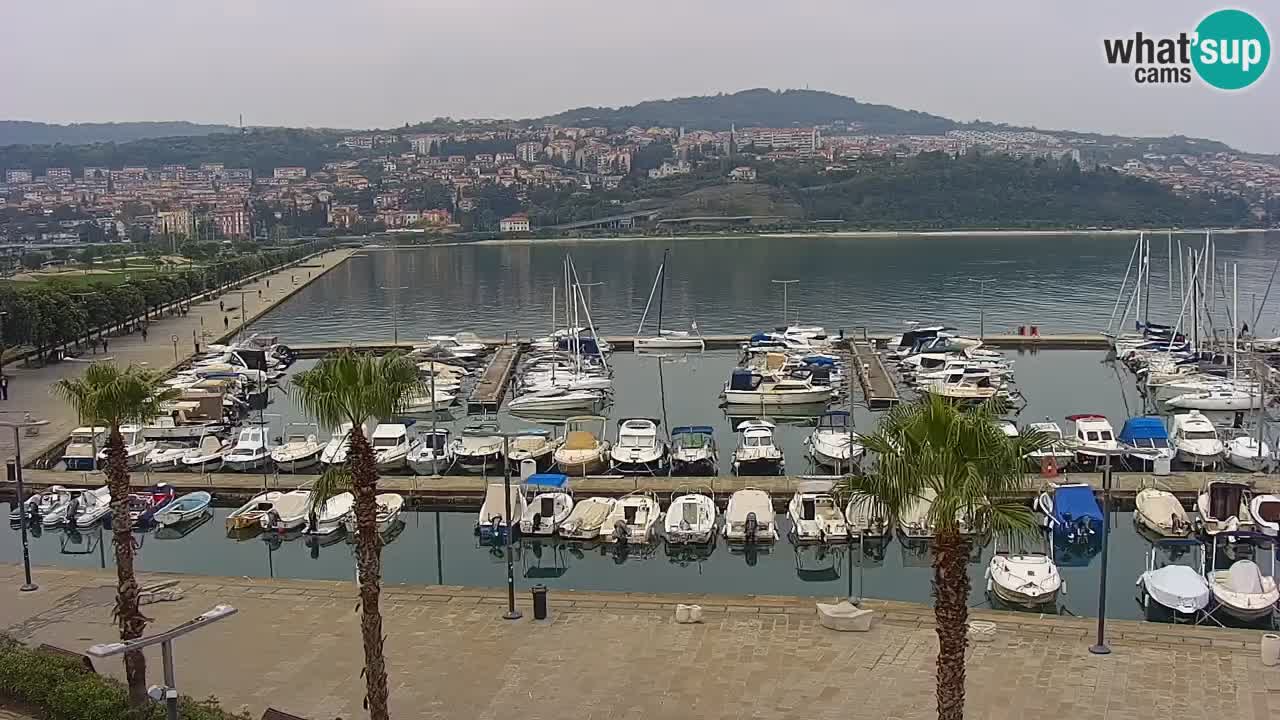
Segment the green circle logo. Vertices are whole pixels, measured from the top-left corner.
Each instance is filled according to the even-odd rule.
[[[1207,84],[1222,90],[1239,90],[1256,82],[1265,72],[1270,57],[1270,43],[1266,29],[1261,22],[1249,13],[1234,9],[1225,9],[1214,12],[1203,19],[1196,28],[1195,48],[1192,59],[1196,71]]]

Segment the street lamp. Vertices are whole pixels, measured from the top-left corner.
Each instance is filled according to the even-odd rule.
[[[503,441],[504,491],[506,531],[505,536],[505,548],[507,571],[508,599],[508,609],[502,618],[508,620],[517,620],[523,616],[515,607],[515,593],[512,536],[519,521],[512,517],[510,485],[511,479],[511,466],[509,458],[509,441],[512,437],[545,436],[549,434],[545,429],[529,429],[516,432],[502,431],[498,429],[468,428],[463,430],[463,436],[488,438],[501,437]]]
[[[392,298],[393,312],[393,345],[398,345],[398,295],[395,291],[404,290],[408,290],[409,286],[380,286],[379,289],[385,291],[393,291]]]
[[[979,306],[980,318],[980,327],[979,340],[985,339],[985,287],[987,283],[994,282],[993,278],[968,278],[968,282],[978,283],[980,288]]]
[[[1109,543],[1109,527],[1111,520],[1111,511],[1110,494],[1112,483],[1112,458],[1123,455],[1124,451],[1117,449],[1091,449],[1090,453],[1106,456],[1106,462],[1103,469],[1102,482],[1103,525],[1101,559],[1096,636],[1096,643],[1089,648],[1089,652],[1096,655],[1105,655],[1111,652],[1105,641],[1105,625]]]
[[[26,513],[22,469],[20,429],[38,427],[49,424],[48,420],[31,420],[28,413],[24,420],[17,422],[0,420],[0,427],[12,428],[14,437],[14,453],[13,466],[17,497],[16,497],[20,520],[20,531],[23,554],[24,576],[24,583],[19,589],[23,592],[30,592],[36,590],[38,586],[32,582],[27,529],[28,518]]]
[[[152,692],[158,690],[166,703],[167,720],[178,720],[178,693],[176,686],[172,647],[172,640],[236,614],[238,610],[232,606],[220,604],[196,617],[169,630],[150,636],[119,642],[96,644],[87,649],[88,654],[101,659],[143,649],[157,644],[161,644],[164,681],[165,687],[152,688]]]
[[[798,279],[783,280],[771,279],[770,283],[782,285],[783,291],[783,326],[786,327],[788,323],[788,285],[799,283]]]

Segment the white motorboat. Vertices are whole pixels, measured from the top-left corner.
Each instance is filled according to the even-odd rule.
[[[921,540],[934,538],[936,530],[929,516],[936,493],[932,488],[925,488],[921,496],[915,498],[907,504],[898,520],[898,530],[905,540]]]
[[[792,541],[797,544],[808,543],[839,543],[849,541],[849,529],[844,515],[831,494],[834,482],[826,480],[813,480],[798,483],[797,488],[788,506],[788,518],[792,525]]]
[[[1056,603],[1063,581],[1050,554],[1042,551],[1012,552],[997,541],[997,546],[986,570],[987,589],[1005,603],[1028,608],[1035,608]]]
[[[1226,571],[1216,569],[1217,542],[1215,537],[1214,547],[1206,576],[1213,598],[1217,604],[1217,608],[1242,621],[1249,622],[1271,617],[1276,611],[1280,596],[1275,577],[1275,550],[1272,546],[1273,540],[1257,533],[1234,531],[1228,531],[1219,535],[1237,543],[1246,542],[1257,543],[1263,550],[1257,553],[1258,557],[1270,556],[1270,574],[1264,575],[1260,567],[1254,560],[1246,559],[1235,560]]]
[[[41,523],[44,527],[71,526],[82,528],[91,527],[110,513],[111,496],[108,488],[104,486],[94,490],[70,490],[62,503],[52,508],[49,512],[42,516]]]
[[[223,466],[229,470],[243,472],[256,470],[270,462],[272,448],[269,443],[264,425],[241,429],[235,446],[223,456]]]
[[[574,509],[574,500],[568,484],[568,477],[561,474],[535,474],[525,479],[523,484],[529,497],[528,502],[520,521],[520,534],[530,536],[550,536],[555,534],[561,525],[565,523]]]
[[[705,544],[713,541],[717,530],[718,510],[709,494],[687,490],[683,492],[677,490],[668,507],[664,521],[664,534],[668,544]]]
[[[996,376],[987,368],[967,368],[958,372],[953,372],[940,379],[919,385],[921,391],[954,401],[967,402],[979,402],[998,397],[1008,397],[1010,393],[1006,388],[1007,380]]]
[[[1152,619],[1152,603],[1167,610],[1177,618],[1192,619],[1207,607],[1211,599],[1211,592],[1208,584],[1198,569],[1204,559],[1193,555],[1202,551],[1202,546],[1197,540],[1189,539],[1163,539],[1154,543],[1147,555],[1146,568],[1137,581],[1145,618]],[[1196,568],[1171,562],[1164,553],[1181,555],[1187,549],[1193,553],[1192,562],[1196,563]]]
[[[296,473],[313,467],[319,463],[321,454],[325,448],[325,444],[319,441],[313,426],[296,425],[291,427],[290,433],[286,436],[284,444],[278,446],[271,451],[271,459],[278,471],[286,473]],[[314,432],[293,431],[292,427],[298,427],[304,430],[308,427],[312,428]]]
[[[1028,462],[1034,469],[1039,470],[1046,464],[1051,462],[1054,468],[1067,468],[1075,459],[1075,452],[1069,447],[1065,441],[1062,429],[1057,423],[1047,420],[1045,422],[1031,423],[1026,426],[1026,430],[1033,431],[1046,437],[1048,441],[1047,447],[1029,452],[1026,456]]]
[[[310,508],[311,491],[307,489],[296,489],[276,496],[270,507],[258,515],[260,526],[264,531],[283,533],[302,528],[306,525]]]
[[[591,497],[576,502],[567,519],[560,525],[558,532],[561,537],[572,540],[593,540],[598,537],[605,521],[612,512],[616,502],[613,498]]]
[[[807,437],[805,442],[815,465],[841,472],[851,472],[865,452],[865,448],[858,442],[859,438],[852,430],[849,413],[845,411],[832,411],[824,414],[819,419],[817,428]]]
[[[99,451],[105,445],[108,428],[100,426],[94,427],[79,427],[73,430],[62,457],[65,469],[69,471],[93,471],[98,467],[96,463]]]
[[[477,355],[487,352],[488,348],[473,332],[459,332],[451,336],[445,335],[439,335],[427,336],[426,340],[429,346],[444,350],[456,357],[465,354]]]
[[[1256,436],[1245,434],[1240,434],[1230,440],[1225,447],[1225,459],[1229,465],[1251,472],[1262,472],[1275,461],[1270,447],[1265,440],[1260,441]]]
[[[719,458],[713,430],[710,426],[681,426],[671,430],[672,449],[671,454],[672,474],[677,475],[715,476],[719,470]]]
[[[1258,530],[1263,534],[1274,537],[1280,534],[1280,496],[1271,494],[1253,496],[1249,506],[1251,517]]]
[[[145,438],[155,440],[194,440],[206,434],[223,432],[227,426],[221,422],[208,421],[192,422],[183,420],[185,409],[173,409],[173,414],[160,416],[143,426],[142,431]],[[184,401],[176,401],[169,405],[198,408],[200,403]]]
[[[622,474],[641,475],[656,475],[665,474],[669,460],[669,450],[666,442],[659,438],[657,422],[647,418],[627,418],[619,421],[616,441],[610,450],[611,470]]]
[[[321,452],[320,459],[321,464],[327,466],[340,465],[345,463],[350,450],[350,436],[354,426],[349,422],[344,422],[332,432],[331,436]]]
[[[405,501],[403,497],[396,493],[380,493],[375,497],[376,507],[375,519],[377,533],[386,533],[396,524],[402,512]],[[342,520],[342,525],[348,534],[354,536],[358,530],[354,510]]]
[[[845,517],[849,530],[850,540],[873,539],[885,538],[889,536],[891,526],[887,514],[881,505],[872,498],[861,496],[850,497],[845,509]]]
[[[533,461],[538,472],[548,469],[554,464],[554,451],[564,442],[559,438],[554,438],[541,434],[531,434],[508,438],[508,455],[507,459],[513,469],[518,471],[524,461]]]
[[[649,350],[666,350],[670,349],[703,351],[705,344],[700,335],[692,335],[688,332],[663,330],[663,312],[665,289],[665,277],[669,251],[664,250],[663,260],[656,273],[654,283],[633,342],[634,349],[638,352]],[[642,335],[645,324],[655,293],[658,299],[657,334],[649,337]],[[692,332],[697,333],[697,322],[691,324]]]
[[[1242,483],[1228,480],[1212,479],[1206,482],[1197,498],[1197,507],[1200,523],[1204,532],[1211,536],[1230,531],[1247,530],[1252,529],[1253,521],[1249,509],[1251,494],[1249,487]]]
[[[488,483],[484,501],[477,517],[476,528],[482,539],[487,541],[504,538],[512,518],[523,518],[527,508],[526,498],[518,486],[511,486],[509,496],[504,489],[504,483]]]
[[[566,419],[565,441],[554,453],[555,464],[561,472],[571,476],[583,476],[601,473],[608,468],[610,460],[610,444],[604,437],[607,419],[599,416],[577,416]]]
[[[345,521],[352,516],[354,508],[354,495],[349,492],[342,492],[327,499],[322,506],[314,510],[314,514],[309,511],[304,533],[314,535],[330,535],[343,527]]]
[[[141,425],[121,425],[119,431],[123,439],[127,467],[131,470],[140,468],[145,465],[148,456],[156,447],[156,442],[148,440],[143,436]],[[99,451],[97,457],[100,464],[107,461],[107,447],[102,447]]]
[[[486,475],[491,471],[501,472],[503,468],[503,460],[504,442],[502,436],[492,435],[465,434],[452,440],[449,452],[453,457],[457,469],[468,472],[480,472]],[[487,425],[478,425],[470,428],[471,433],[494,429]]]
[[[550,388],[526,393],[508,402],[507,409],[512,412],[532,412],[550,410],[589,410],[594,408],[604,399],[599,391],[559,388]]]
[[[31,495],[25,499],[22,507],[26,510],[25,514],[28,520],[37,522],[56,508],[66,503],[72,491],[60,485],[55,485]],[[15,507],[10,511],[9,520],[15,523],[21,521],[23,514],[19,508]]]
[[[1213,468],[1223,459],[1225,446],[1212,423],[1196,409],[1187,413],[1173,416],[1172,421],[1171,441],[1179,461],[1197,468]]]
[[[740,368],[734,370],[723,391],[723,398],[728,405],[745,405],[757,408],[785,405],[824,403],[831,399],[833,387],[827,385],[815,384],[810,377],[795,373],[785,376],[765,375],[753,370]]]
[[[642,491],[635,491],[620,498],[615,504],[611,512],[604,522],[600,536],[601,541],[613,544],[632,544],[643,545],[655,541],[657,534],[657,528],[662,516],[661,508],[656,496],[652,492]]]
[[[284,493],[280,491],[267,491],[255,495],[246,503],[230,513],[225,520],[225,527],[228,532],[253,528],[261,527],[261,519],[266,513],[274,508],[275,504]]]
[[[1075,414],[1065,418],[1071,423],[1072,431],[1069,446],[1074,448],[1077,462],[1089,466],[1106,466],[1110,453],[1120,448],[1112,426],[1105,416],[1094,414]]]
[[[417,442],[412,446],[406,460],[409,467],[416,475],[432,475],[446,472],[452,465],[454,460],[450,438],[450,430],[443,428],[438,428],[434,430],[427,429],[419,432]]]
[[[434,395],[416,396],[406,400],[404,412],[411,414],[429,413],[447,409],[455,402],[457,396],[453,389],[445,389],[438,385]]]
[[[373,450],[376,466],[379,472],[392,472],[406,467],[408,455],[413,450],[413,441],[409,434],[407,425],[400,423],[383,423],[376,426],[371,436]]]
[[[1172,462],[1177,457],[1177,450],[1171,445],[1169,433],[1162,418],[1147,416],[1129,417],[1122,427],[1117,439],[1123,452],[1122,463],[1128,468],[1139,471],[1154,470],[1158,461]]]
[[[777,526],[771,498],[767,492],[760,489],[747,488],[736,491],[731,495],[726,509],[723,533],[728,542],[740,544],[771,544],[778,539]]]
[[[222,468],[225,456],[232,448],[231,444],[213,435],[205,435],[195,448],[191,448],[181,459],[182,465],[186,472],[206,473],[218,471]]]
[[[1142,527],[1162,537],[1187,537],[1192,533],[1194,526],[1180,501],[1169,491],[1153,487],[1144,487],[1136,493],[1134,520]]]
[[[739,433],[738,444],[734,451],[732,467],[734,473],[738,475],[780,475],[785,469],[785,460],[783,452],[774,442],[774,423],[760,419],[750,419],[740,423],[735,430]]]
[[[1172,408],[1220,411],[1239,411],[1255,409],[1260,405],[1260,393],[1241,389],[1224,388],[1178,395],[1166,401],[1166,405]]]
[[[204,517],[209,511],[212,497],[208,492],[196,491],[177,498],[155,514],[153,519],[156,524],[162,527],[168,527],[183,524]]]
[[[182,460],[188,453],[192,449],[190,445],[172,441],[163,441],[157,441],[155,448],[147,456],[145,463],[147,470],[151,472],[169,472],[183,469]]]

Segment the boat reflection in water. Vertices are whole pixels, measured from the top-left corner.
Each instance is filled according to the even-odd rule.
[[[537,580],[561,578],[568,571],[570,551],[566,544],[547,540],[532,539],[520,541],[521,550],[520,554],[524,578]]]
[[[196,517],[183,523],[156,527],[154,534],[157,540],[175,540],[184,538],[211,520],[213,516],[213,512],[206,512]]]
[[[723,408],[729,426],[736,428],[742,421],[766,417],[776,425],[783,425],[795,427],[816,427],[819,418],[829,410],[827,403],[810,403],[804,404],[773,406],[762,408],[746,405],[728,405]]]
[[[845,551],[849,548],[818,544],[801,544],[793,545],[797,578],[805,582],[830,582],[840,579]]]
[[[666,555],[670,563],[683,568],[693,564],[700,565],[711,558],[716,548],[715,534],[713,534],[711,542],[699,544],[689,543],[664,543]]]

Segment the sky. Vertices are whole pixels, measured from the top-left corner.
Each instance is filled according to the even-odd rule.
[[[235,124],[241,112],[247,124],[328,127],[389,127],[439,117],[534,117],[584,105],[626,105],[644,100],[764,87],[818,89],[964,120],[979,119],[1040,127],[1142,135],[1182,134],[1217,139],[1249,151],[1280,153],[1280,59],[1249,90],[1227,93],[1200,84],[1145,86],[1135,84],[1131,70],[1105,64],[1102,38],[1190,32],[1205,14],[1225,6],[1249,10],[1269,28],[1273,45],[1280,39],[1280,4],[1267,0],[1234,6],[1184,0],[985,0],[888,3],[883,0],[644,0],[125,0],[8,0],[0,27],[0,118],[57,122],[179,120]]]

